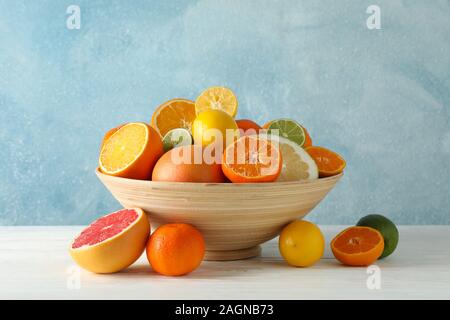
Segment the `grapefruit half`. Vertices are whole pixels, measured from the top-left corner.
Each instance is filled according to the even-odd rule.
[[[134,208],[136,209],[123,209],[104,216],[96,220],[80,233],[74,240],[70,248],[70,254],[79,266],[94,273],[114,273],[126,268],[136,261],[144,251],[150,232],[150,224],[146,215],[142,209]]]

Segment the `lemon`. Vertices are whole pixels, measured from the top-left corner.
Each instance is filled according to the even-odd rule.
[[[236,116],[238,106],[238,102],[236,97],[234,93],[230,89],[223,87],[210,87],[201,93],[199,97],[195,100],[195,110],[197,115],[204,111],[209,110],[219,110],[223,111],[227,113],[232,117]]]
[[[192,125],[192,131],[194,143],[199,145],[206,146],[216,142],[221,142],[223,147],[225,147],[239,137],[239,129],[234,119],[230,115],[223,111],[219,110],[209,110],[202,112],[197,116]]]
[[[308,267],[319,261],[323,254],[325,245],[324,237],[320,229],[314,224],[310,222],[301,220],[298,220],[291,223],[282,230],[279,239],[279,249],[282,256],[288,264],[298,267]]]
[[[279,136],[278,141],[283,160],[282,170],[280,175],[277,180],[279,182],[307,180],[313,180],[318,179],[319,175],[317,165],[311,156],[302,148],[297,144],[286,138]]]
[[[281,152],[283,161],[282,165],[282,169],[280,174],[276,181],[281,182],[307,180],[313,180],[318,179],[319,175],[317,165],[313,158],[301,147],[297,144],[288,139],[281,136],[276,136],[268,134],[259,134],[259,136],[267,139],[277,144]]]

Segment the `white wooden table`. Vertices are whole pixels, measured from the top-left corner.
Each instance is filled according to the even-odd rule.
[[[67,250],[71,240],[82,228],[78,227],[0,227],[0,299],[351,299],[390,299],[395,298],[418,299],[450,299],[450,226],[416,226],[412,227],[400,227],[400,243],[394,255],[377,263],[380,271],[369,275],[367,269],[342,266],[334,259],[328,247],[323,259],[312,268],[291,268],[283,262],[278,252],[277,240],[264,244],[261,258],[228,262],[203,262],[200,268],[188,276],[180,277],[164,277],[153,272],[149,266],[144,255],[130,268],[120,273],[111,275],[96,275],[77,268]],[[334,226],[321,226],[328,243],[333,236],[344,227]],[[380,288],[376,289],[376,279],[380,279]]]

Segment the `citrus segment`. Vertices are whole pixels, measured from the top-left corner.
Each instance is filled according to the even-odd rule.
[[[191,132],[191,126],[196,116],[195,105],[193,101],[180,98],[176,98],[168,101],[159,106],[154,112],[151,120],[151,124],[161,136],[165,135],[171,130],[177,128],[184,128]]]
[[[222,165],[222,170],[229,180],[236,183],[263,182],[270,182],[276,180],[280,173],[282,165],[282,156],[278,147],[265,138],[254,136],[244,136],[228,146],[223,154]]]
[[[295,121],[290,119],[280,119],[271,121],[269,125],[268,124],[268,129],[269,133],[278,133],[279,136],[288,139],[302,147],[305,141],[305,133],[303,127]]]
[[[127,267],[137,260],[144,250],[150,231],[150,225],[146,215],[141,209],[124,209],[112,213],[100,218],[92,223],[77,236],[70,247],[70,253],[73,259],[82,267],[92,272],[99,273],[111,273],[119,271]]]
[[[384,249],[384,242],[383,237],[379,231],[369,227],[354,226],[346,229],[337,235],[331,242],[331,248],[333,253],[337,260],[338,260],[344,264],[354,266],[366,266],[371,264],[377,260],[381,255]]]
[[[219,110],[223,111],[227,113],[232,117],[236,116],[238,104],[237,99],[235,95],[230,89],[223,87],[211,87],[202,92],[195,102],[195,108],[197,115],[204,111],[209,110]]]
[[[336,175],[340,173],[345,169],[346,163],[344,159],[338,154],[328,149],[322,147],[316,146],[306,147],[305,149],[308,153],[315,161],[318,167],[319,171],[319,177],[326,177]]]
[[[163,152],[163,147],[161,139],[158,133],[152,128],[144,123],[129,123],[119,129],[105,142],[100,153],[99,162],[99,166],[102,172],[106,174],[127,178],[138,179],[148,179],[151,175],[152,170],[154,165]]]

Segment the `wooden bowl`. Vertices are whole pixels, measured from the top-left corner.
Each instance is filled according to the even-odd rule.
[[[232,260],[248,258],[259,254],[261,244],[277,236],[283,227],[290,222],[296,219],[302,218],[314,208],[338,182],[342,175],[310,181],[267,183],[236,184],[228,183],[213,184],[205,183],[185,183],[159,182],[127,179],[105,175],[97,169],[96,174],[113,196],[126,208],[140,207],[148,214],[153,228],[162,224],[179,222],[192,224],[202,232],[206,243],[206,260]]]

